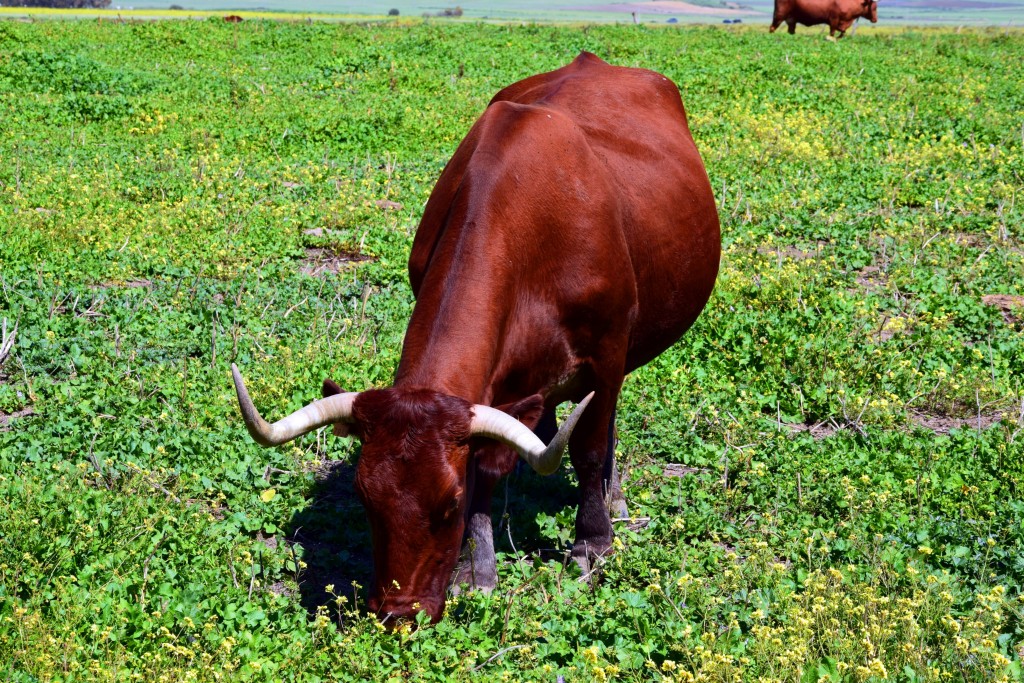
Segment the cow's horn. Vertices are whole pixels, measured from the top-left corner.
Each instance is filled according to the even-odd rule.
[[[572,431],[595,392],[590,392],[576,407],[560,428],[550,444],[546,446],[529,428],[510,415],[494,408],[482,405],[474,405],[471,426],[471,435],[492,438],[515,449],[530,466],[541,475],[549,475],[557,470]]]
[[[337,394],[312,402],[288,416],[272,424],[267,423],[258,413],[249,395],[236,364],[232,364],[232,372],[239,404],[248,432],[256,442],[263,446],[268,447],[285,443],[317,428],[338,422],[352,422],[352,406],[358,392],[350,392]]]

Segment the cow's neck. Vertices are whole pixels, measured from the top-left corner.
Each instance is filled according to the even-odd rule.
[[[490,403],[493,397],[493,387],[508,337],[508,328],[514,309],[515,274],[508,272],[510,260],[499,255],[501,245],[487,244],[487,257],[481,259],[479,250],[462,242],[440,251],[434,257],[418,294],[418,300],[409,324],[395,381],[395,387],[422,387],[456,396],[475,403]],[[475,255],[460,257],[468,252]]]

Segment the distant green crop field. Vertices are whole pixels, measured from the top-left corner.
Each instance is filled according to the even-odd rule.
[[[966,681],[1020,681],[1024,625],[1024,90],[1019,86],[1024,34],[1004,31],[874,30],[834,44],[813,33],[783,36],[752,30],[468,25],[378,25],[188,22],[124,23],[0,22],[0,317],[19,325],[12,355],[0,369],[0,676],[9,681],[365,680]],[[574,475],[512,475],[495,501],[500,586],[492,595],[460,594],[437,627],[389,632],[362,611],[370,568],[368,526],[350,485],[358,445],[322,431],[277,449],[260,449],[245,434],[230,385],[229,363],[243,366],[257,405],[272,419],[316,398],[324,376],[353,391],[390,383],[413,302],[404,267],[422,207],[441,168],[495,91],[519,78],[562,65],[586,48],[612,63],[658,69],[679,85],[719,203],[725,247],[718,287],[699,322],[677,345],[628,379],[619,406],[619,445],[631,518],[617,522],[617,549],[588,586],[563,559],[573,532]]]
[[[379,20],[394,9],[402,19],[427,17],[431,20],[449,23],[463,21],[633,23],[632,13],[636,12],[636,21],[645,24],[679,24],[736,22],[768,29],[773,9],[773,0],[564,0],[554,3],[544,0],[460,0],[449,2],[434,0],[392,0],[386,3],[366,0],[185,0],[174,4],[165,0],[133,0],[129,2],[115,2],[106,9],[50,10],[8,8],[3,12],[32,16],[93,17],[188,16],[199,17],[206,13],[275,16],[283,20],[299,20],[311,15],[326,21]],[[1024,23],[1024,0],[885,0],[879,7],[879,25],[950,25],[1021,27]],[[436,16],[457,8],[463,12],[460,18]],[[861,20],[860,30],[874,30],[873,26]],[[168,10],[172,4],[182,8],[175,13]]]

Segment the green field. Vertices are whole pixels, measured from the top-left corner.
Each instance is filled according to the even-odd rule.
[[[1024,34],[999,30],[874,30],[837,43],[750,30],[412,24],[375,25],[193,22],[112,23],[0,22],[0,315],[19,325],[14,352],[0,371],[0,678],[10,681],[385,680],[947,681],[1021,681],[1024,635],[1024,93],[1019,80]],[[404,264],[424,201],[447,158],[496,90],[521,77],[565,64],[584,48],[616,64],[655,68],[678,82],[720,206],[725,250],[717,289],[699,322],[675,347],[628,379],[619,406],[619,436],[631,518],[617,523],[618,548],[589,587],[563,559],[572,535],[574,476],[514,474],[494,501],[501,584],[492,595],[459,595],[437,627],[389,633],[361,610],[370,568],[368,525],[350,486],[357,445],[322,432],[277,449],[261,450],[246,435],[230,385],[229,363],[243,367],[258,407],[273,419],[316,397],[325,376],[352,390],[389,384],[412,305]]]
[[[275,16],[284,20],[301,20],[309,16],[328,21],[380,20],[391,10],[397,10],[403,18],[431,17],[457,7],[463,11],[461,21],[633,23],[631,12],[636,11],[638,23],[663,24],[673,19],[682,24],[731,22],[737,20],[767,29],[771,19],[774,0],[695,0],[672,7],[659,0],[564,0],[554,3],[544,0],[392,0],[386,3],[363,0],[182,0],[176,3],[165,0],[133,0],[129,2],[114,2],[109,8],[100,10],[42,10],[51,15],[137,18],[142,17],[199,17],[206,13],[236,12]],[[1024,23],[1024,0],[883,0],[878,9],[880,25],[950,25],[1021,27]],[[21,16],[39,16],[40,11],[9,7],[6,11]],[[430,20],[448,23],[460,21],[452,18],[434,18]],[[873,30],[872,26],[865,21],[860,23],[860,30]],[[183,11],[168,12],[170,5],[183,7]]]

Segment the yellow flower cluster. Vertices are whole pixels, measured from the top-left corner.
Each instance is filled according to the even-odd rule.
[[[804,680],[810,666],[829,661],[843,680],[863,682],[892,680],[894,673],[913,670],[921,681],[947,681],[963,672],[972,680],[1008,681],[1010,660],[1000,652],[997,639],[1011,608],[1002,585],[976,596],[977,607],[967,616],[954,612],[949,574],[934,574],[916,579],[909,591],[897,597],[892,592],[893,575],[886,575],[867,581],[852,579],[840,569],[832,567],[812,572],[800,585],[789,590],[777,583],[777,597],[766,611],[759,608],[751,615],[755,620],[743,657],[725,651],[728,643],[720,624],[706,624],[695,647],[681,648],[682,656],[664,661],[659,668],[649,663],[666,682],[728,682],[746,680],[752,669],[761,672],[757,680],[765,683]],[[916,570],[910,578],[922,576]]]

